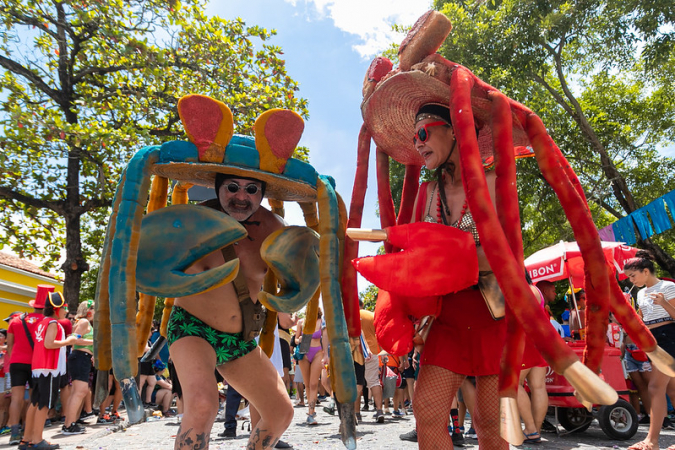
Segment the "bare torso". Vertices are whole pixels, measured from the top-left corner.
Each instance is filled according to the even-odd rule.
[[[214,329],[229,333],[239,333],[242,329],[242,319],[239,301],[232,282],[202,293],[187,297],[177,298],[175,304],[201,320]],[[267,266],[260,256],[260,248],[265,238],[274,231],[284,226],[283,221],[269,210],[261,207],[250,217],[248,221],[259,221],[261,225],[243,224],[250,238],[245,238],[239,241],[234,245],[235,251],[240,262],[240,270],[245,274],[251,299],[257,303],[257,295],[261,290]],[[202,272],[221,265],[225,262],[222,253],[218,250],[204,257],[196,262],[184,272],[189,274]]]

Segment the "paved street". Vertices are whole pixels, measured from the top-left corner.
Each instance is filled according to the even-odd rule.
[[[45,430],[45,437],[52,442],[61,444],[61,448],[69,450],[139,449],[171,449],[178,426],[177,419],[173,418],[151,420],[142,424],[125,427],[123,422],[120,426],[93,425],[87,428],[86,434],[75,436],[61,436],[60,427],[55,425]],[[292,424],[282,438],[298,449],[344,449],[337,433],[339,423],[337,416],[330,416],[319,407],[317,418],[320,424],[316,426],[305,426],[306,408],[295,408],[295,417]],[[364,422],[357,427],[358,449],[416,449],[417,445],[411,442],[401,441],[398,436],[414,428],[414,419],[412,414],[400,419],[387,418],[385,424],[375,424],[372,419],[372,411],[362,413]],[[563,435],[552,433],[543,433],[541,444],[524,445],[517,448],[525,450],[538,449],[568,450],[575,449],[625,449],[631,444],[643,439],[647,431],[647,426],[641,426],[634,438],[628,441],[613,441],[607,438],[595,421],[586,432]],[[223,430],[223,423],[215,423],[211,437],[211,449],[241,449],[245,447],[249,433],[247,427],[242,431],[242,421],[239,422],[237,439],[224,440],[216,435]],[[675,430],[663,430],[661,436],[661,449],[675,443]],[[0,449],[17,447],[8,445],[9,436],[1,436],[0,441]],[[477,441],[467,439],[465,449],[478,449]]]

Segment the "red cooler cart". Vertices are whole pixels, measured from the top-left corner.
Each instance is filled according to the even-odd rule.
[[[622,363],[620,359],[621,353],[618,348],[607,345],[605,348],[602,368],[600,376],[619,394],[619,400],[613,405],[593,406],[591,413],[580,403],[574,395],[574,389],[563,376],[556,374],[549,366],[546,377],[546,385],[549,398],[549,406],[554,408],[557,421],[569,432],[582,432],[588,429],[594,418],[598,420],[600,427],[609,438],[623,440],[631,439],[636,433],[638,428],[638,414],[628,400],[629,391],[625,379]],[[578,356],[582,357],[585,341],[581,340],[567,343]]]

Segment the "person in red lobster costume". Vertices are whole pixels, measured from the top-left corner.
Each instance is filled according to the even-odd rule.
[[[430,328],[421,357],[421,367],[417,384],[415,412],[420,448],[449,448],[451,441],[447,428],[452,401],[466,376],[476,376],[477,403],[473,420],[482,448],[507,449],[509,444],[499,436],[498,374],[506,328],[504,320],[494,320],[479,289],[471,286],[457,292],[443,296],[440,301],[440,312]],[[436,171],[436,181],[427,182],[420,187],[416,201],[414,221],[440,223],[462,231],[475,242],[475,249],[469,249],[464,255],[456,254],[459,259],[466,259],[466,267],[475,271],[492,272],[480,243],[480,238],[467,203],[459,168],[459,153],[447,106],[427,103],[416,113],[414,141],[416,149],[424,159],[427,169]],[[486,179],[494,203],[495,171],[486,171]],[[474,276],[465,276],[464,280],[472,281]]]

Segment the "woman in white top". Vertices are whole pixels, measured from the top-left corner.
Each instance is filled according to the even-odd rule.
[[[655,275],[653,257],[649,251],[641,250],[636,253],[636,257],[625,262],[624,272],[635,286],[644,288],[637,293],[637,300],[639,311],[645,324],[654,336],[659,346],[675,358],[675,283],[658,279]],[[667,410],[665,394],[667,390],[671,399],[675,397],[675,382],[670,382],[671,378],[652,365],[652,375],[648,387],[651,403],[650,414],[650,426],[648,434],[644,441],[634,444],[628,450],[653,450],[659,448],[658,439]]]

